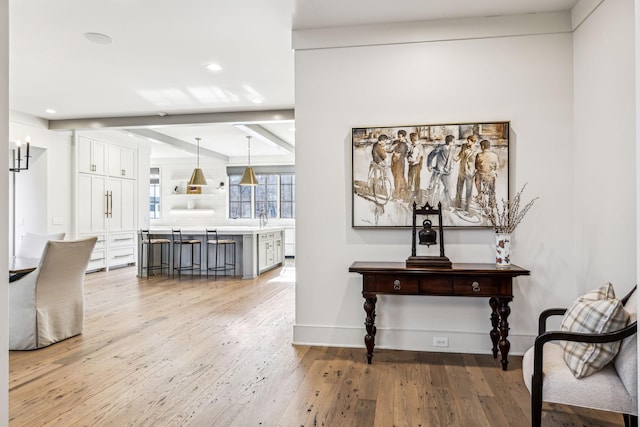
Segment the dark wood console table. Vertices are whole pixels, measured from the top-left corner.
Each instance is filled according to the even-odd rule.
[[[528,270],[512,265],[508,268],[498,268],[493,264],[453,264],[452,268],[424,268],[406,267],[404,262],[353,262],[348,271],[360,273],[363,277],[363,290],[366,334],[364,339],[367,350],[367,362],[371,364],[375,342],[376,329],[375,324],[377,294],[453,296],[470,297],[489,297],[489,304],[492,310],[490,317],[492,328],[489,334],[493,345],[492,350],[495,359],[499,349],[502,357],[501,362],[503,371],[507,369],[510,344],[507,338],[509,329],[508,318],[510,311],[509,302],[513,301],[512,284],[513,277],[531,274]]]

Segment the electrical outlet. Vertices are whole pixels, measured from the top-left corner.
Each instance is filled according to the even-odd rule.
[[[433,346],[436,347],[448,347],[449,343],[448,342],[448,338],[446,337],[433,337]]]

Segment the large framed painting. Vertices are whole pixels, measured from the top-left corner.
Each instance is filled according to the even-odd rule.
[[[486,227],[490,225],[481,208],[482,200],[494,191],[497,200],[508,200],[509,188],[509,122],[493,122],[489,123],[433,124],[408,126],[352,128],[352,227],[412,227],[412,203],[422,206],[428,203],[435,208],[442,203],[443,227]]]

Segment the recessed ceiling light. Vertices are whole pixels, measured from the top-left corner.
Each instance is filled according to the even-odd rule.
[[[219,65],[215,63],[211,63],[206,66],[206,68],[210,71],[215,72],[223,70],[221,69],[223,68]]]
[[[56,114],[56,111],[52,109],[46,109],[45,112],[49,114]]]
[[[256,104],[260,104],[264,102],[262,99],[253,99],[252,102]]]
[[[85,38],[94,43],[99,44],[107,45],[112,43],[112,38],[104,34],[98,33],[89,32],[84,34]]]

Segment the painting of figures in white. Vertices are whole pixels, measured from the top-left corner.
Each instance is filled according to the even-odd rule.
[[[419,207],[428,203],[434,207],[441,203],[443,212],[443,225],[449,227],[485,227],[490,225],[481,208],[483,199],[494,193],[497,200],[508,199],[509,167],[509,122],[476,123],[357,128],[352,128],[352,166],[353,198],[352,227],[410,227],[412,219],[412,205],[414,200]]]

